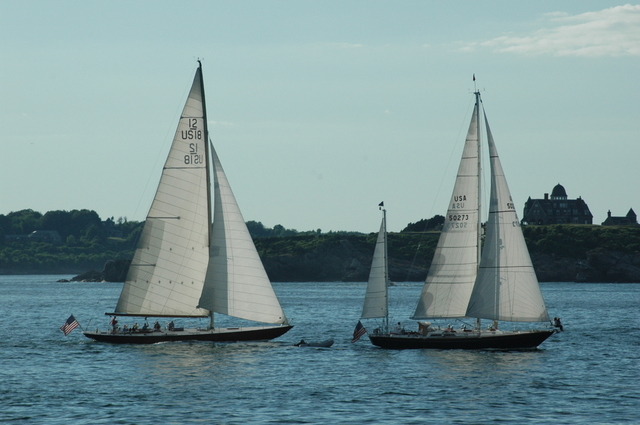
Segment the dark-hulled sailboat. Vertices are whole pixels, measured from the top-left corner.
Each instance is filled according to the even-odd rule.
[[[125,330],[115,325],[108,331],[83,332],[86,337],[105,342],[145,344],[167,341],[233,341],[268,340],[279,337],[291,329],[259,257],[217,155],[209,141],[202,68],[199,62],[190,92],[179,121],[178,127],[125,282],[114,313],[105,313],[112,316],[130,316],[150,318],[210,317],[207,328],[178,328],[170,326],[158,329]],[[224,328],[214,328],[214,312],[255,322],[268,323],[272,326],[259,326]],[[213,200],[211,193],[211,179],[213,175]],[[211,217],[213,205],[213,224]]]
[[[482,248],[481,203],[480,113],[482,106],[480,93],[475,91],[476,102],[453,192],[443,227],[431,266],[413,317],[418,323],[418,332],[392,332],[388,325],[386,278],[370,279],[369,286],[378,285],[376,290],[368,289],[362,318],[387,316],[382,327],[369,334],[370,342],[379,347],[393,349],[531,349],[537,347],[556,331],[548,324],[539,329],[521,329],[504,330],[499,327],[500,321],[517,322],[549,322],[549,317],[532,264],[486,117],[483,113],[490,158],[491,184],[489,214],[484,241]],[[470,326],[436,326],[425,320],[471,320]],[[368,306],[375,304],[369,299],[369,293],[377,295],[375,306],[376,312]],[[490,326],[483,329],[481,319],[491,320]]]

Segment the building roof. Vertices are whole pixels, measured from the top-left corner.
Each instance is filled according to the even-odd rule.
[[[551,195],[552,197],[559,198],[561,197],[566,198],[567,194],[565,189],[561,184],[557,184],[553,189]]]

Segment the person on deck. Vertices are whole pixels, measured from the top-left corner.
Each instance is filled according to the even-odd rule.
[[[553,326],[559,329],[559,331],[563,331],[563,326],[559,317],[554,317],[553,322]]]

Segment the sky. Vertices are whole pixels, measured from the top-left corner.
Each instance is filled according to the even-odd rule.
[[[389,231],[399,231],[411,222],[446,212],[473,105],[474,73],[519,216],[528,197],[541,198],[560,182],[571,199],[583,197],[599,225],[610,213],[623,217],[631,207],[640,214],[640,5],[614,1],[348,1],[107,1],[0,1],[0,182],[0,215],[25,209],[39,211],[93,209],[103,218],[143,220],[150,205],[199,57],[203,66],[210,134],[245,219],[300,230],[376,232],[380,221],[379,202],[386,204]]]

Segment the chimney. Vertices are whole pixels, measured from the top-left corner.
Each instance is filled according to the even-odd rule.
[[[544,200],[548,200],[549,199],[549,195],[550,194],[546,193],[544,195]]]

